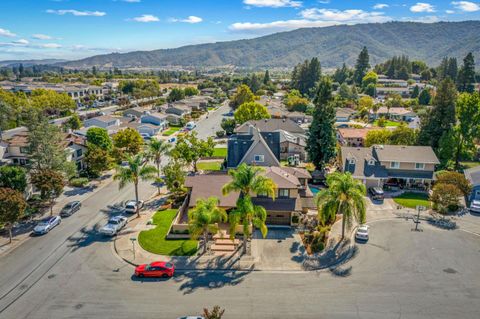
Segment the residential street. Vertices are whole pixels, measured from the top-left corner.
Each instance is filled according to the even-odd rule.
[[[215,137],[215,133],[219,130],[221,130],[221,125],[220,127],[221,122],[224,117],[223,114],[230,112],[230,108],[228,105],[228,99],[220,107],[214,111],[210,111],[207,118],[205,117],[198,122],[197,123],[197,127],[193,130],[198,133],[198,138],[205,139],[211,136]]]

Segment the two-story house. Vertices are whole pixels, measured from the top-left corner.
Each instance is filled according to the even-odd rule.
[[[165,130],[168,126],[168,124],[167,115],[159,112],[145,112],[140,118],[140,122],[144,124],[149,124],[153,125],[158,126],[160,130]]]
[[[309,173],[305,169],[286,167],[267,167],[263,174],[272,180],[277,185],[275,200],[269,197],[265,194],[251,194],[253,203],[261,206],[265,208],[267,212],[267,225],[291,225],[293,216],[300,216],[300,214],[305,213],[310,209],[316,209],[313,198],[313,194],[308,187],[307,182],[311,177]],[[224,196],[222,193],[222,187],[226,184],[231,181],[231,176],[223,172],[189,176],[185,180],[185,186],[188,190],[187,203],[186,207],[191,208],[195,207],[197,200],[201,198],[205,199],[213,196],[219,198],[219,207],[228,211],[235,208],[239,193],[234,192]],[[188,210],[186,210],[182,219],[185,224],[188,220],[187,215]],[[209,184],[209,188],[204,186]]]
[[[389,185],[404,188],[413,188],[426,189],[430,187],[434,177],[436,166],[440,163],[432,148],[428,146],[408,146],[386,145],[377,145],[369,148],[359,147],[341,147],[340,159],[341,167],[344,172],[350,172],[354,178],[361,180],[367,187],[371,187]]]
[[[369,131],[374,130],[371,128],[339,128],[337,131],[337,140],[341,146],[346,146],[361,147],[365,146],[366,137]]]

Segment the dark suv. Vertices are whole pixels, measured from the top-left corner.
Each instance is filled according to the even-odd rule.
[[[379,187],[371,187],[373,188],[369,188],[369,192],[371,196],[372,199],[377,200],[384,200],[384,191]]]
[[[64,206],[60,213],[61,218],[62,217],[66,217],[70,216],[74,213],[80,209],[81,205],[82,204],[78,201],[73,201]]]

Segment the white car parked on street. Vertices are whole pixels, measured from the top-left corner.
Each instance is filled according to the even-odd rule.
[[[358,240],[364,241],[368,241],[369,237],[369,226],[367,225],[360,225],[357,229],[356,231],[355,238]]]
[[[480,200],[478,199],[476,199],[472,201],[469,208],[470,210],[471,211],[476,213],[480,213]]]
[[[144,202],[142,201],[138,201],[138,203],[134,200],[129,200],[125,205],[125,213],[127,213],[131,214],[136,213],[137,209],[137,204],[139,209],[141,209],[143,206]]]
[[[109,219],[107,224],[99,230],[99,232],[105,235],[109,236],[113,236],[117,234],[126,224],[128,220],[125,216],[119,216],[114,216]]]

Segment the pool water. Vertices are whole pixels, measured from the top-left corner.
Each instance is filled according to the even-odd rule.
[[[311,191],[313,194],[313,195],[317,195],[320,191],[320,189],[314,186],[312,186],[310,185],[309,187]]]

